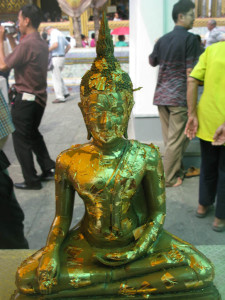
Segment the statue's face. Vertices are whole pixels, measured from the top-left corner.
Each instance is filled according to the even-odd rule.
[[[110,143],[119,138],[123,137],[126,130],[129,118],[128,106],[125,97],[122,93],[111,93],[109,94],[104,93],[100,94],[90,94],[88,104],[88,109],[86,112],[86,118],[87,126],[94,140],[101,143]]]

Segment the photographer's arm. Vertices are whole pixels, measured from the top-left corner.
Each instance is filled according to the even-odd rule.
[[[16,46],[17,45],[13,34],[8,34],[7,37],[8,39],[12,50],[14,50]]]
[[[3,26],[0,26],[0,71],[7,71],[9,69],[7,65],[6,65],[4,60],[5,60],[4,46],[5,30]]]

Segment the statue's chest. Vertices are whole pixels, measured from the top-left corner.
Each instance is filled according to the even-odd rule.
[[[70,165],[69,172],[69,178],[75,189],[84,200],[89,198],[92,199],[97,197],[107,201],[113,197],[114,199],[121,200],[129,199],[133,196],[142,180],[144,173],[144,166],[141,159],[139,159],[137,164],[134,159],[130,160],[122,157],[111,159],[103,158],[98,155],[82,155],[79,159],[79,157]]]
[[[105,190],[109,189],[114,176],[117,169],[118,161],[117,159],[111,160],[103,160],[105,161],[93,158],[85,159],[85,161],[79,161],[70,166],[69,173],[69,177],[72,183],[79,194],[89,194],[96,195],[101,193]]]

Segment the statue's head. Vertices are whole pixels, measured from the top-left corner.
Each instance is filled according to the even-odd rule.
[[[97,56],[92,65],[91,69],[83,76],[80,87],[81,97],[81,102],[79,103],[85,122],[88,132],[88,136],[89,140],[93,135],[93,138],[99,140],[103,143],[107,143],[118,137],[127,136],[127,127],[131,111],[134,104],[133,95],[133,88],[131,80],[128,74],[122,70],[119,63],[114,56],[114,49],[112,40],[105,15],[103,15],[96,50],[97,48]]]

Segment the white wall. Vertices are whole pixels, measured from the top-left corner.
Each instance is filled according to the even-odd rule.
[[[153,49],[156,40],[164,34],[172,29],[174,25],[171,17],[172,7],[176,1],[172,0],[130,0],[130,74],[134,87],[134,88],[143,87],[141,90],[134,93],[135,105],[133,112],[134,117],[158,116],[157,107],[153,105],[153,99],[157,77],[158,67],[154,68],[149,65],[148,58]]]

